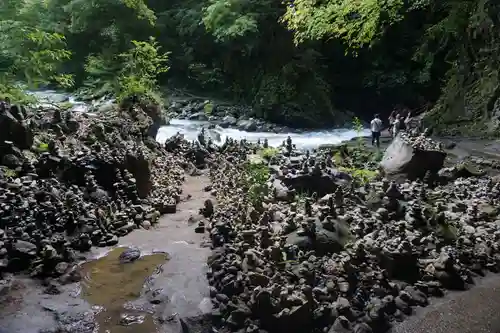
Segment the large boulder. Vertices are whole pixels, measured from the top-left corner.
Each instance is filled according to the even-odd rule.
[[[5,111],[0,114],[0,142],[9,141],[13,142],[15,146],[21,149],[29,149],[33,144],[34,137],[32,131],[29,127],[26,121],[22,120],[19,116],[16,118],[17,113],[13,113],[10,111]],[[18,110],[17,106],[14,106],[10,109],[14,110]]]
[[[386,175],[404,175],[410,179],[414,179],[422,177],[429,171],[432,173],[436,173],[443,167],[446,156],[445,152],[441,150],[439,144],[432,140],[423,136],[412,137],[406,133],[400,133],[393,141],[386,150],[380,165]]]
[[[258,122],[254,119],[249,119],[247,120],[243,119],[238,121],[236,127],[237,125],[238,129],[249,132],[253,132],[257,131],[258,127]]]
[[[301,172],[294,174],[290,173],[277,178],[288,188],[294,190],[298,193],[310,193],[308,194],[316,193],[320,196],[335,192],[338,187],[346,184],[353,180],[349,174],[333,169],[326,169],[328,170],[323,170],[319,173],[312,172],[306,173]]]
[[[224,117],[221,122],[220,125],[222,128],[235,127],[238,122],[238,121],[235,117],[228,115]]]

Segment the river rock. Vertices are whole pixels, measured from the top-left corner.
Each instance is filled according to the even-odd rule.
[[[201,112],[198,112],[191,114],[187,117],[189,121],[190,120],[205,121],[208,121],[208,117],[203,111],[199,111]]]
[[[124,252],[120,254],[119,259],[120,263],[128,263],[136,260],[140,258],[141,254],[141,253],[140,249],[136,248],[127,248]]]
[[[284,201],[288,202],[289,201],[293,201],[293,200],[295,196],[295,192],[290,190],[285,186],[281,180],[277,179],[275,179],[272,184],[272,186],[274,189],[274,195],[276,200],[280,201]]]
[[[25,269],[29,267],[31,261],[36,257],[38,249],[36,245],[27,241],[18,240],[12,244],[12,248],[9,254],[10,255],[9,268],[14,271],[20,271]]]
[[[149,104],[142,107],[147,116],[151,117],[152,123],[148,130],[148,135],[155,139],[158,133],[159,127],[168,125],[169,121],[168,117],[165,114],[165,110],[158,106],[153,104]]]
[[[219,126],[223,128],[227,128],[236,126],[238,122],[236,118],[232,116],[228,115],[229,116],[226,116],[220,121]]]
[[[258,122],[254,119],[241,119],[243,120],[239,120],[236,125],[238,129],[249,132],[253,132],[257,131],[258,127]]]

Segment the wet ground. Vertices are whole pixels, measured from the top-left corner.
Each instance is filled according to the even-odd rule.
[[[164,253],[147,254],[132,262],[123,264],[119,261],[119,256],[126,250],[125,246],[113,250],[101,258],[82,264],[82,271],[84,278],[81,283],[81,297],[92,305],[100,308],[96,320],[99,324],[99,333],[113,332],[118,333],[133,333],[139,329],[144,332],[157,332],[156,325],[151,314],[144,310],[143,306],[132,307],[133,302],[139,299],[142,293],[144,284],[153,273],[168,264],[168,256]]]
[[[123,248],[114,249],[99,249],[91,254],[97,259],[83,264],[84,279],[80,285],[61,286],[59,295],[50,295],[35,281],[19,278],[7,288],[0,285],[0,333],[21,333],[58,332],[59,328],[69,333],[127,333],[132,332],[151,333],[155,332],[162,333],[180,332],[177,316],[196,319],[211,310],[208,295],[208,286],[205,275],[206,260],[210,252],[208,247],[200,246],[203,242],[203,236],[194,232],[195,224],[187,221],[201,219],[197,212],[211,195],[203,189],[210,184],[207,176],[187,177],[184,187],[183,201],[178,205],[178,213],[164,216],[157,227],[150,230],[138,230],[120,239],[120,247],[140,247],[143,257],[131,263],[120,265],[118,258]],[[393,333],[431,333],[448,332],[467,333],[484,332],[499,333],[500,327],[500,276],[492,275],[468,292],[450,294],[427,308],[419,310],[417,314],[393,329]],[[456,142],[456,147],[448,150],[451,160],[460,160],[472,156],[500,160],[500,141],[468,140],[452,138],[446,140]],[[382,148],[390,143],[390,138],[382,137]],[[199,327],[193,327],[192,332],[199,332]]]
[[[95,260],[84,263],[82,267],[84,278],[80,284],[59,287],[60,294],[50,295],[38,282],[28,279],[16,278],[14,285],[0,289],[0,332],[21,333],[57,332],[61,329],[69,333],[127,333],[131,332],[152,333],[164,333],[179,332],[178,316],[194,321],[212,310],[208,294],[208,284],[206,280],[207,258],[211,250],[203,245],[204,241],[203,236],[194,232],[195,224],[187,221],[201,219],[197,212],[211,195],[203,189],[210,184],[207,176],[186,177],[183,192],[183,201],[179,204],[177,213],[163,216],[157,227],[150,230],[137,230],[127,236],[120,239],[119,247],[139,247],[143,257],[130,263],[120,264],[118,258],[123,249],[99,249],[92,253]],[[201,327],[192,326],[192,331],[196,333]]]

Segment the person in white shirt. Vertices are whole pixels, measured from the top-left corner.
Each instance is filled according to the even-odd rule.
[[[378,114],[376,114],[370,124],[372,135],[372,145],[377,145],[377,147],[380,147],[380,138],[383,125],[383,123]]]
[[[393,125],[392,132],[392,136],[394,139],[401,130],[402,128],[403,119],[402,121],[400,114],[396,115],[396,118]]]

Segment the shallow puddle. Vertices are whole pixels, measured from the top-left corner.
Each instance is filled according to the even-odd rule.
[[[91,304],[102,308],[102,311],[98,314],[97,319],[99,326],[99,333],[130,333],[134,332],[149,333],[157,332],[157,328],[150,314],[140,309],[125,308],[128,302],[133,301],[139,298],[146,279],[150,276],[168,259],[168,255],[164,253],[145,255],[130,263],[120,264],[119,255],[127,248],[116,248],[103,257],[83,264],[82,268],[85,278],[82,282],[82,297]]]

